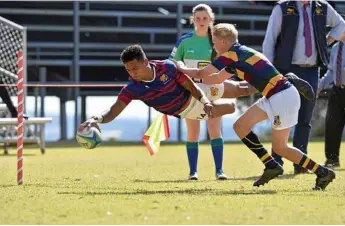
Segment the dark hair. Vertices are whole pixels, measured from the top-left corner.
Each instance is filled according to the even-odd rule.
[[[137,44],[135,45],[131,45],[125,48],[122,52],[120,58],[123,63],[126,63],[133,60],[142,61],[147,58],[141,46]]]

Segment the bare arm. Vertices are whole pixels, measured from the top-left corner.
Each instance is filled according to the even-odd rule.
[[[240,83],[239,81],[239,85],[241,88],[245,88],[246,90],[246,94],[243,96],[246,96],[260,92],[257,89],[246,81],[241,81]]]
[[[102,121],[97,121],[100,123],[107,123],[113,121],[127,106],[127,104],[122,101],[118,99],[110,108],[102,113],[101,116],[95,116],[94,118],[102,117]]]
[[[101,115],[92,117],[83,123],[79,126],[78,131],[80,131],[84,130],[85,127],[94,127],[98,128],[99,131],[101,131],[98,125],[98,123],[107,123],[112,121],[113,120],[126,108],[127,104],[122,101],[118,99],[108,110],[104,111]]]
[[[206,114],[210,117],[213,117],[215,113],[215,110],[213,106],[210,101],[204,93],[188,76],[184,75],[187,78],[182,82],[180,83],[184,88],[190,92],[193,97],[201,102],[204,106],[204,110]]]
[[[195,68],[188,68],[184,65],[175,61],[174,62],[178,70],[183,73],[188,75],[189,77],[194,78],[203,79],[209,75],[214,73],[218,72],[218,69],[216,68],[211,64],[209,64],[205,67],[201,69]]]
[[[232,77],[234,75],[232,74],[227,72],[225,68],[220,71],[209,75],[210,76],[203,77],[203,83],[208,84],[220,84],[224,82],[226,80]]]
[[[200,100],[203,98],[205,99],[207,103],[211,103],[210,102],[201,89],[187,76],[184,82],[180,84],[187,90],[188,90],[195,99]],[[205,104],[204,102],[203,104]]]

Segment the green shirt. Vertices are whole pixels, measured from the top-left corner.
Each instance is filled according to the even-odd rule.
[[[177,61],[183,61],[186,66],[190,68],[202,68],[209,64],[211,61],[212,47],[208,36],[200,37],[195,34],[195,32],[191,32],[182,36],[177,42],[169,58],[170,59],[174,59]]]

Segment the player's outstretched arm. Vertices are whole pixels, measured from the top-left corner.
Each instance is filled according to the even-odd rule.
[[[95,127],[99,129],[101,131],[98,125],[98,123],[107,123],[112,121],[113,120],[126,108],[127,104],[122,101],[118,99],[108,110],[104,111],[101,115],[95,116],[92,117],[83,123],[79,126],[78,130],[81,131],[86,127]]]
[[[203,77],[203,83],[208,84],[220,84],[224,82],[226,80],[232,77],[234,75],[228,72],[224,69],[220,70],[222,71],[217,72],[205,77]]]
[[[177,68],[177,70],[183,73],[188,75],[189,77],[194,78],[203,79],[211,74],[218,72],[219,70],[216,68],[211,64],[210,64],[205,67],[201,69],[195,68],[188,68],[182,63],[176,62],[178,61],[173,60]]]
[[[111,108],[105,111],[99,116],[96,117],[102,117],[102,120],[97,119],[99,123],[107,123],[113,121],[127,106],[127,104],[123,102],[124,101],[118,99],[111,107]]]

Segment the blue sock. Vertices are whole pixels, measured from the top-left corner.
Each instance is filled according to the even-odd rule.
[[[187,141],[186,145],[188,158],[190,170],[190,174],[197,172],[197,163],[198,159],[199,143],[197,142],[189,142]]]
[[[223,149],[224,147],[223,142],[223,138],[215,138],[217,139],[212,139],[211,142],[212,151],[214,159],[216,169],[216,173],[220,173],[222,171],[223,153]]]

